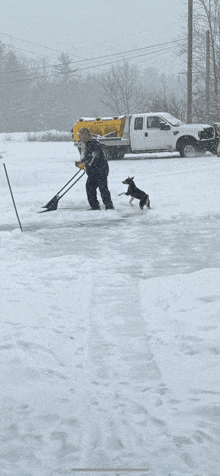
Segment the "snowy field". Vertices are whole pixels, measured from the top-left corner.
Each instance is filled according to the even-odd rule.
[[[145,160],[110,161],[109,187],[116,210],[89,211],[85,190],[85,176],[60,200],[58,210],[42,214],[37,213],[76,172],[74,161],[78,159],[78,152],[72,143],[5,142],[0,143],[1,159],[0,164],[1,208],[0,232],[1,246],[1,445],[0,476],[62,476],[96,474],[70,471],[77,468],[97,468],[146,469],[142,472],[110,474],[157,476],[220,476],[220,246],[220,211],[219,192],[220,158],[210,155],[190,159],[170,158],[152,158]],[[128,176],[135,176],[136,185],[150,194],[152,210],[140,211],[137,200],[130,206],[128,197],[117,195],[127,189],[121,182]],[[23,230],[19,229],[2,163],[6,165]]]

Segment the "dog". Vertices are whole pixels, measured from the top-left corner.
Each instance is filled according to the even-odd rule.
[[[128,196],[131,196],[131,198],[129,202],[133,207],[132,202],[135,198],[139,200],[140,200],[139,205],[139,206],[143,211],[143,207],[146,205],[147,208],[150,209],[150,202],[149,195],[147,194],[143,191],[137,188],[134,182],[134,177],[130,178],[129,176],[126,180],[122,181],[122,183],[128,185],[128,188],[126,193],[120,193],[119,196],[124,194]]]

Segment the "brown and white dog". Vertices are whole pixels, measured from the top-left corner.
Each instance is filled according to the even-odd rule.
[[[135,198],[139,200],[140,200],[139,205],[139,206],[143,211],[143,207],[146,205],[147,208],[150,209],[150,202],[149,195],[137,188],[134,182],[134,177],[130,178],[129,176],[126,180],[122,181],[122,183],[128,185],[128,188],[126,193],[120,193],[119,196],[124,194],[128,196],[131,196],[131,198],[129,202],[133,207],[132,202]]]

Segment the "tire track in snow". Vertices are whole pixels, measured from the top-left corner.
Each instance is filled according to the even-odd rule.
[[[115,269],[114,279],[103,269],[106,264],[106,260],[99,260],[95,268],[88,273],[91,278],[92,286],[87,325],[89,329],[88,335],[87,362],[87,383],[88,393],[85,397],[84,439],[83,444],[83,467],[125,467],[132,468],[137,467],[153,468],[161,474],[167,474],[171,469],[169,461],[173,461],[173,467],[179,467],[183,472],[187,469],[189,461],[186,465],[180,456],[172,437],[167,427],[167,422],[157,418],[157,407],[162,404],[161,399],[167,390],[163,383],[161,374],[150,348],[148,330],[144,319],[139,296],[139,282],[136,278],[118,272],[118,262],[112,257],[111,264]],[[158,462],[158,446],[162,451]],[[152,415],[152,406],[156,408]],[[168,452],[173,457],[167,457]],[[149,474],[158,474],[151,471]]]

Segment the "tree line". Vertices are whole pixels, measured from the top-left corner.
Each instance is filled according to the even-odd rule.
[[[184,94],[182,86],[174,75],[166,76],[155,68],[150,67],[143,70],[125,60],[103,71],[91,74],[83,75],[77,70],[72,68],[71,58],[63,52],[59,57],[55,66],[48,65],[45,59],[34,63],[17,55],[15,51],[10,50],[0,43],[0,132],[26,132],[48,130],[52,129],[64,131],[70,131],[74,122],[81,117],[106,117],[146,111],[168,111],[183,119],[185,115]]]
[[[50,65],[45,57],[37,62],[17,55],[15,51],[0,42],[0,132],[23,132],[42,131],[54,129],[60,131],[70,131],[74,122],[81,117],[103,117],[152,111],[157,112],[162,111],[167,112],[184,121],[186,120],[186,74],[180,75],[176,73],[165,74],[152,66],[143,68],[133,64],[126,60],[116,64],[105,70],[97,70],[92,74],[82,74],[78,69],[74,68],[70,56],[64,53],[60,54],[55,65]],[[220,107],[219,94],[220,68],[220,9],[219,0],[194,0],[198,7],[195,11],[194,17],[193,84],[193,122],[220,122],[219,111]],[[205,49],[207,28],[210,32],[210,101],[209,110],[207,116],[206,91],[206,53]],[[177,52],[187,57],[187,40],[186,46]]]

